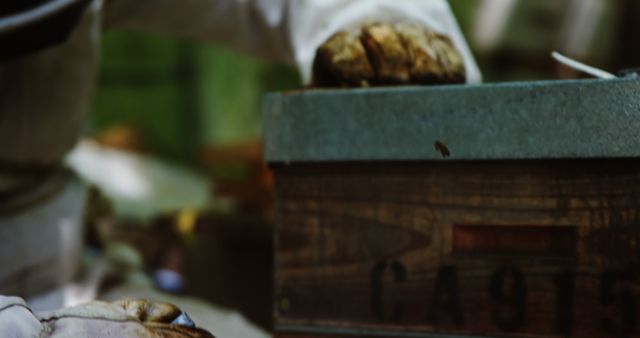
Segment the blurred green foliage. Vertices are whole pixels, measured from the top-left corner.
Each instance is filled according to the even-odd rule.
[[[484,82],[520,81],[531,80],[554,79],[558,77],[557,63],[549,56],[552,50],[563,50],[561,39],[562,30],[566,20],[572,17],[570,2],[557,0],[518,0],[511,17],[508,21],[504,35],[500,37],[497,48],[489,52],[475,51],[475,57],[482,71]],[[603,68],[611,67],[611,63],[615,63],[618,38],[619,34],[620,14],[624,9],[623,3],[636,0],[625,0],[621,1],[606,1],[604,11],[593,22],[597,29],[588,49],[587,55],[581,61]],[[476,11],[481,3],[477,0],[449,0],[450,5],[472,49],[475,41],[471,38]]]
[[[470,31],[471,25],[473,18],[474,13],[478,6],[478,0],[449,0],[450,6],[455,16],[458,21],[460,26],[463,33],[467,33]]]
[[[238,54],[220,47],[166,37],[130,32],[106,32],[103,38],[103,50],[99,84],[89,122],[90,133],[99,133],[113,126],[125,125],[134,128],[142,137],[143,143],[151,153],[167,159],[185,164],[195,164],[202,147],[208,144],[228,143],[260,136],[260,98],[265,91],[290,89],[300,87],[300,80],[292,66],[276,65]]]

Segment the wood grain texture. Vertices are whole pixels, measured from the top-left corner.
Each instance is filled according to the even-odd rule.
[[[312,327],[344,327],[485,336],[532,337],[634,337],[639,335],[637,301],[640,286],[637,272],[640,260],[640,160],[516,161],[346,163],[297,164],[274,166],[278,223],[276,234],[276,324]]]

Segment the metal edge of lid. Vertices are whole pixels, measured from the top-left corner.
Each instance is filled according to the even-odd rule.
[[[273,163],[343,161],[497,160],[546,159],[632,158],[640,156],[640,83],[638,79],[617,78],[610,80],[574,80],[523,82],[473,85],[377,88],[341,90],[315,90],[267,94],[263,101],[263,121],[266,162]]]

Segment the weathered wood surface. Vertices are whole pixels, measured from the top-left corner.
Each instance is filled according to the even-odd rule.
[[[278,225],[276,239],[276,324],[284,335],[289,327],[328,328],[345,327],[410,332],[431,332],[463,335],[523,337],[639,337],[637,299],[640,288],[640,160],[575,160],[571,161],[514,161],[354,163],[333,164],[329,163],[278,165],[275,170]]]

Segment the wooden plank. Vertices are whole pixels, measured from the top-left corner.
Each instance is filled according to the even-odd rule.
[[[406,332],[450,334],[476,336],[541,337],[635,337],[639,335],[637,301],[640,284],[637,267],[640,263],[640,160],[617,160],[513,161],[353,163],[323,163],[274,166],[278,223],[276,242],[276,324],[282,327],[334,328],[343,327]]]
[[[486,225],[479,226],[473,225],[452,225],[452,254],[489,254],[534,255],[575,256],[577,235],[576,228],[572,226],[554,227],[545,227],[530,225],[511,226],[505,225],[498,226]]]

